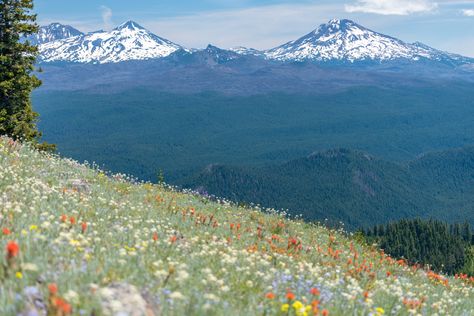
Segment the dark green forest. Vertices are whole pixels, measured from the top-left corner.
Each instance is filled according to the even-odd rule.
[[[350,230],[403,218],[432,217],[450,222],[461,219],[474,223],[474,200],[473,149],[468,148],[420,156],[424,153],[474,144],[472,84],[447,81],[439,85],[408,87],[354,87],[338,92],[311,94],[285,94],[279,93],[244,96],[217,93],[173,94],[142,88],[117,92],[109,87],[98,87],[91,91],[58,91],[44,90],[36,92],[33,99],[35,108],[41,115],[40,127],[46,140],[57,144],[60,154],[82,161],[95,162],[108,170],[130,174],[145,180],[157,181],[157,173],[168,183],[200,190],[238,202],[258,203],[265,207],[289,210],[291,214],[302,214],[306,220],[324,221],[329,218],[329,224],[338,225],[342,221]],[[333,148],[349,148],[358,150],[327,150]]]
[[[41,115],[39,126],[46,140],[58,145],[58,151],[67,156],[80,160],[94,161],[112,171],[132,174],[142,179],[155,181],[157,170],[162,170],[168,183],[201,170],[210,164],[221,164],[261,166],[284,162],[306,156],[315,151],[337,148],[358,149],[391,161],[407,161],[429,151],[460,147],[474,142],[473,120],[474,112],[473,85],[465,82],[446,82],[438,85],[395,88],[370,86],[352,88],[339,92],[307,94],[290,94],[274,93],[244,96],[217,93],[175,94],[140,88],[118,92],[110,87],[98,87],[90,91],[58,91],[40,90],[33,95],[34,107]]]
[[[306,157],[275,165],[262,167],[253,167],[218,165],[211,165],[198,174],[183,180],[182,186],[193,188],[201,192],[227,198],[235,202],[257,203],[265,207],[280,209],[289,209],[291,214],[302,214],[305,219],[313,221],[324,221],[333,226],[343,222],[348,230],[404,218],[431,217],[451,222],[461,219],[474,223],[474,146],[426,155],[407,163],[396,163],[377,158],[363,152],[344,149],[317,152]]]
[[[472,256],[474,247],[474,237],[473,232],[469,223],[457,224],[448,224],[444,222],[435,220],[424,221],[420,219],[411,220],[405,219],[396,222],[392,222],[384,225],[378,225],[361,231],[365,237],[367,242],[371,244],[375,243],[388,254],[396,258],[402,258],[407,259],[409,263],[427,265],[432,269],[439,272],[445,272],[450,274],[463,273],[474,275],[474,257]]]

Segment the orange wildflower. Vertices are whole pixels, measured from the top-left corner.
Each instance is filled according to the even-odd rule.
[[[366,290],[363,294],[364,299],[367,300],[369,297],[369,292],[367,291]]]
[[[154,231],[152,238],[155,242],[156,241],[158,240],[158,234],[155,232]]]
[[[316,296],[320,295],[320,291],[316,288],[311,288],[310,293],[315,296]]]
[[[11,233],[11,231],[7,228],[3,228],[2,231],[3,235],[10,235]]]
[[[275,298],[275,294],[271,292],[268,293],[264,296],[268,299],[273,300]]]
[[[6,247],[7,257],[8,260],[13,259],[13,258],[18,256],[19,252],[20,251],[19,246],[16,242],[12,241],[9,241]]]
[[[72,306],[63,299],[58,297],[54,300],[54,304],[56,308],[57,308],[60,313],[61,311],[63,315],[68,315],[72,313]]]
[[[323,309],[321,312],[321,315],[324,316],[328,316],[329,315],[329,311],[327,309]]]
[[[286,295],[286,298],[289,300],[294,300],[296,296],[295,295],[294,293],[290,292],[289,291]]]
[[[55,283],[51,283],[49,284],[48,285],[48,289],[51,296],[53,296],[57,294],[58,290],[57,285]]]
[[[87,223],[86,222],[82,222],[81,227],[81,228],[83,235],[86,231],[87,227]]]

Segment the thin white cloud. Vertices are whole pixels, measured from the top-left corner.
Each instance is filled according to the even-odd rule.
[[[463,9],[462,12],[463,15],[465,16],[474,17],[474,9]]]
[[[356,0],[355,4],[349,4],[345,5],[346,12],[355,13],[355,12],[366,13],[378,14],[385,15],[409,15],[414,13],[418,13],[429,12],[435,10],[438,6],[438,4],[429,0]]]
[[[102,5],[100,8],[101,10],[101,14],[102,18],[103,26],[105,30],[109,30],[114,27],[113,26],[112,18],[113,14],[112,9],[106,6]]]

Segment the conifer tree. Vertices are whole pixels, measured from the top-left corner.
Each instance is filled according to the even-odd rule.
[[[41,135],[36,126],[38,115],[32,108],[31,95],[32,91],[41,85],[41,81],[33,74],[35,61],[38,53],[37,47],[32,45],[27,41],[21,39],[37,32],[36,15],[31,12],[33,8],[33,0],[0,0],[0,134],[27,141],[37,144]],[[51,149],[55,147],[44,143],[37,146],[43,149]]]

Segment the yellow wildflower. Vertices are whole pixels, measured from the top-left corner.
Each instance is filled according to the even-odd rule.
[[[283,304],[281,307],[281,311],[284,312],[288,312],[289,306],[289,304]]]
[[[16,272],[15,276],[17,277],[15,278],[22,279],[23,278],[23,274],[20,272]]]
[[[384,309],[380,307],[378,307],[377,309],[376,307],[376,312],[378,316],[384,315],[385,313]]]
[[[72,238],[69,242],[70,245],[73,246],[80,246],[80,241],[73,239]]]
[[[292,305],[292,306],[295,310],[299,310],[305,306],[299,301],[295,301]]]

